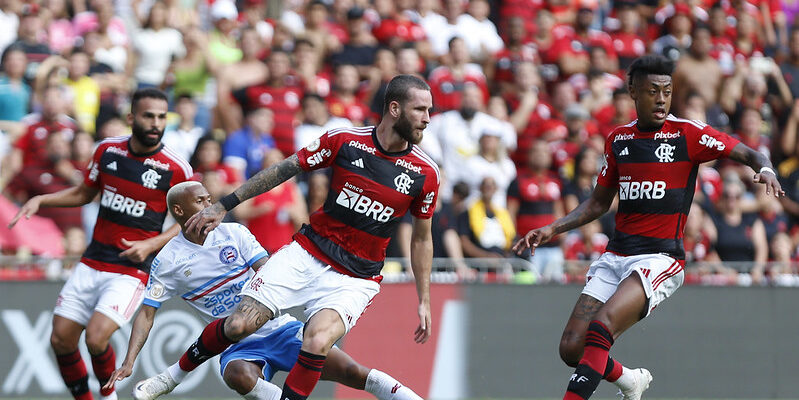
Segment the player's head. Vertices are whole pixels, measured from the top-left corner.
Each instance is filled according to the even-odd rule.
[[[423,80],[413,75],[398,75],[391,80],[386,89],[383,111],[383,119],[391,121],[395,132],[411,144],[417,144],[422,140],[423,132],[430,120],[429,113],[432,107],[432,97],[429,85]]]
[[[177,184],[168,190],[166,199],[169,212],[182,227],[190,217],[205,208],[211,206],[211,196],[207,190],[200,182],[194,181],[186,181]]]
[[[131,103],[131,112],[128,116],[128,122],[131,126],[132,132],[132,136],[142,145],[146,147],[153,147],[158,145],[164,133],[168,108],[168,103],[166,94],[158,89],[150,88],[137,90],[134,94]]]
[[[628,77],[628,85],[630,96],[634,100],[638,119],[638,125],[648,129],[656,129],[664,123],[670,109],[672,90],[672,73],[674,69],[674,62],[661,55],[645,55],[635,60],[629,68]]]

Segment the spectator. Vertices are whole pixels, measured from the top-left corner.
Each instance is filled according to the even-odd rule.
[[[735,69],[735,47],[731,38],[734,37],[734,29],[728,22],[728,17],[720,2],[713,5],[710,9],[708,23],[711,33],[711,47],[710,56],[717,60],[725,76],[731,76]]]
[[[668,27],[667,34],[656,39],[651,46],[652,52],[663,55],[675,61],[679,59],[682,54],[685,53],[691,44],[692,39],[691,35],[692,23],[692,13],[689,5],[681,3],[674,6],[674,13],[670,18],[666,20],[665,25]]]
[[[762,206],[758,216],[763,223],[767,241],[770,244],[779,233],[788,233],[789,223],[788,218],[784,213],[779,200],[772,197],[767,197],[761,202]]]
[[[553,33],[556,22],[552,12],[543,7],[538,12],[536,16],[536,28],[532,40],[538,51],[541,58],[542,66],[546,66],[543,70],[549,73],[545,73],[545,79],[549,81],[555,80],[559,74],[557,63],[558,63],[558,56],[555,45],[557,39]]]
[[[481,90],[483,101],[487,101],[488,93],[486,78],[480,66],[470,62],[469,54],[463,39],[459,37],[451,39],[449,45],[450,51],[448,55],[448,60],[445,64],[434,69],[430,72],[429,79],[434,102],[434,107],[437,112],[442,112],[459,109],[461,105],[461,99],[466,86],[475,85]]]
[[[465,165],[458,169],[449,171],[449,178],[456,182],[461,181],[468,184],[472,193],[480,193],[480,186],[485,177],[492,177],[497,188],[491,200],[492,204],[502,207],[506,207],[507,191],[511,181],[516,177],[516,171],[514,163],[509,159],[501,141],[502,132],[493,128],[487,128],[481,135],[479,141],[479,149],[477,154],[467,159]]]
[[[43,25],[47,31],[48,44],[51,50],[58,54],[67,55],[77,43],[78,36],[74,30],[72,22],[68,13],[66,0],[48,0],[42,3]]]
[[[467,211],[461,213],[458,219],[458,232],[460,236],[464,255],[473,258],[504,258],[510,255],[509,249],[516,234],[512,218],[507,209],[492,203],[491,201],[497,188],[493,178],[487,176],[480,184],[480,198],[468,207]]]
[[[213,58],[220,64],[225,65],[234,63],[240,61],[243,55],[237,44],[236,38],[238,23],[238,11],[235,4],[232,0],[220,0],[213,3],[210,12],[213,24],[213,28],[209,35],[208,46],[208,51]]]
[[[132,52],[135,67],[133,75],[137,81],[139,88],[148,87],[160,87],[165,81],[166,74],[172,60],[185,56],[186,50],[184,46],[181,33],[170,27],[166,26],[166,5],[161,2],[155,2],[150,9],[148,18],[142,29],[133,35]]]
[[[699,204],[694,202],[691,206],[686,222],[683,241],[685,250],[686,262],[714,262],[719,260],[714,248],[714,244],[717,240],[717,232],[713,221]],[[730,268],[726,268],[717,264],[714,264],[700,267],[700,274],[718,273],[722,273],[726,275],[737,275],[736,271]]]
[[[634,104],[625,86],[613,91],[612,103],[600,108],[594,112],[593,117],[597,123],[599,131],[602,137],[606,137],[610,134],[612,130],[619,126],[626,124],[635,119],[635,113]]]
[[[81,173],[70,160],[70,142],[72,134],[68,135],[60,130],[47,134],[42,143],[43,147],[39,153],[44,157],[35,164],[22,169],[9,185],[8,191],[17,202],[22,203],[35,196],[56,192],[73,186],[83,181]],[[67,207],[69,208],[44,208],[40,210],[39,215],[53,220],[63,233],[71,227],[81,227],[81,208]]]
[[[512,127],[509,123],[501,121],[483,112],[483,99],[481,90],[477,87],[472,85],[467,85],[464,91],[463,101],[459,110],[445,112],[435,116],[431,120],[421,145],[428,155],[438,162],[448,174],[454,175],[457,170],[462,167],[468,158],[478,153],[478,147],[479,139],[485,131],[492,130],[501,132],[501,145],[508,150],[513,150],[516,145],[516,135]],[[454,182],[444,182],[440,188],[440,193],[447,201],[450,196]]]
[[[790,32],[788,43],[788,52],[787,57],[779,66],[785,80],[789,86],[793,100],[799,98],[799,27],[794,27]]]
[[[5,0],[0,2],[0,52],[4,51],[8,46],[16,40],[19,26],[19,18],[17,10],[20,4],[16,1]]]
[[[192,121],[192,125],[197,124],[203,129],[207,130],[211,128],[211,116],[209,111],[216,102],[206,96],[206,88],[210,77],[216,74],[219,67],[214,58],[209,55],[206,34],[197,28],[189,28],[183,37],[183,42],[186,52],[183,58],[174,59],[170,65],[168,74],[163,86],[171,86],[173,93],[177,96],[187,95],[193,99],[195,106],[199,111],[195,113],[196,120]]]
[[[308,174],[308,192],[307,199],[309,214],[321,209],[328,195],[329,189],[330,179],[327,171],[322,171],[316,172],[316,171]]]
[[[72,21],[78,34],[84,36],[94,33],[98,34],[100,45],[94,57],[100,62],[107,64],[117,73],[124,73],[128,67],[128,49],[130,42],[125,23],[120,17],[115,15],[114,7],[111,1],[95,1],[92,5],[95,11],[87,11],[78,13]]]
[[[318,95],[310,93],[304,96],[302,100],[302,109],[303,123],[295,129],[295,151],[307,146],[326,132],[334,128],[353,127],[352,122],[345,118],[331,117],[323,99]]]
[[[514,221],[518,232],[524,232],[544,226],[564,215],[563,204],[561,200],[562,184],[558,176],[551,172],[552,158],[548,143],[542,140],[536,140],[529,151],[527,167],[518,171],[517,177],[510,185],[508,192],[508,209]],[[533,265],[534,271],[546,281],[553,280],[560,281],[563,277],[563,263],[564,257],[560,239],[556,237],[548,242],[537,247],[534,255],[530,260]]]
[[[355,65],[362,69],[372,66],[378,49],[378,39],[370,32],[368,23],[364,17],[364,9],[357,7],[353,7],[347,13],[347,31],[349,39],[331,58],[332,64],[350,64]]]
[[[239,172],[222,162],[222,143],[209,134],[199,139],[195,149],[189,160],[193,169],[198,176],[199,180],[204,182],[210,180],[217,183],[210,187],[217,190],[210,193],[213,199],[218,199],[230,193],[238,187],[242,181],[239,176]]]
[[[744,214],[739,204],[745,192],[743,183],[737,180],[725,180],[721,200],[718,206],[719,212],[713,216],[713,221],[718,233],[714,246],[719,257],[723,262],[750,262],[754,261],[755,265],[750,272],[753,283],[764,283],[764,270],[768,255],[768,244],[763,223],[756,214],[750,213]]]
[[[513,17],[508,20],[507,38],[505,47],[500,49],[494,53],[492,57],[493,61],[489,74],[489,82],[494,82],[496,87],[500,93],[506,93],[510,91],[514,83],[514,74],[520,62],[528,62],[533,63],[540,60],[535,44],[531,42],[525,29],[525,21],[520,17]]]
[[[495,25],[489,18],[491,10],[488,0],[468,0],[467,12],[457,17],[457,26],[459,31],[464,39],[472,60],[479,62],[487,61],[488,57],[498,52],[503,49],[504,44],[498,33]]]
[[[771,280],[778,285],[793,281],[793,275],[797,274],[796,261],[796,247],[789,236],[785,233],[780,232],[773,237],[770,241],[770,260],[773,263],[769,266],[768,275]]]
[[[231,64],[220,65],[217,69],[216,79],[217,85],[216,99],[218,106],[215,112],[215,119],[216,125],[221,127],[228,132],[238,129],[242,116],[241,110],[227,106],[229,102],[225,101],[231,93],[247,87],[259,84],[267,80],[269,76],[269,71],[266,65],[259,58],[264,47],[256,31],[250,28],[246,28],[241,31],[239,42],[242,56],[240,60]],[[297,42],[298,49],[301,44]]]
[[[455,266],[456,271],[462,279],[470,279],[474,276],[476,271],[469,268],[463,261],[464,256],[460,238],[457,231],[458,225],[457,217],[460,213],[456,213],[451,204],[443,202],[441,196],[437,196],[436,200],[436,204],[431,224],[431,233],[433,237],[433,258],[448,258]],[[442,175],[442,179],[446,179],[446,175]]]
[[[616,16],[619,22],[619,29],[611,34],[614,49],[618,57],[619,62],[618,66],[621,71],[626,71],[634,59],[638,58],[646,53],[646,38],[641,32],[641,16],[637,9],[637,3],[632,1],[614,1]]]
[[[300,102],[303,96],[303,90],[298,84],[298,80],[290,74],[290,61],[287,53],[278,49],[273,49],[267,61],[269,76],[268,80],[264,83],[244,88],[233,92],[233,96],[245,111],[257,108],[268,108],[274,112],[274,128],[271,132],[277,147],[286,155],[292,154],[294,150],[294,135],[295,117],[300,107]],[[230,105],[220,97],[220,110],[225,113]]]
[[[313,93],[326,98],[330,93],[332,85],[332,78],[329,71],[323,69],[322,54],[315,49],[312,42],[304,38],[300,38],[294,42],[294,72],[304,88],[306,93]]]
[[[553,45],[552,51],[556,53],[560,76],[566,78],[578,73],[587,74],[589,70],[591,61],[589,51],[592,47],[600,47],[604,48],[609,65],[608,69],[614,71],[618,70],[618,60],[610,37],[607,33],[591,28],[594,17],[596,5],[581,1],[573,26],[564,25],[556,28],[557,32],[555,33],[556,41]]]
[[[345,118],[349,120],[356,126],[372,125],[378,120],[377,115],[373,115],[370,108],[358,98],[358,91],[360,84],[358,71],[354,65],[348,64],[341,64],[336,67],[335,71],[333,91],[327,99],[328,108],[332,116],[341,118]]]
[[[99,84],[92,77],[88,75],[90,70],[90,60],[88,55],[84,52],[80,50],[74,50],[69,58],[68,74],[64,82],[67,89],[67,93],[66,98],[67,104],[71,104],[71,113],[75,118],[81,129],[93,135],[96,129],[96,122],[100,109],[100,98],[101,92]]]
[[[258,241],[272,255],[283,246],[291,242],[293,234],[304,224],[308,222],[308,215],[305,200],[294,180],[288,180],[269,191],[244,202],[234,210],[236,218],[243,221]],[[266,152],[263,161],[263,169],[267,169],[283,159],[282,153],[275,148]]]
[[[65,135],[65,140],[70,141],[76,129],[75,122],[64,114],[65,106],[61,87],[51,86],[46,89],[44,93],[42,112],[26,116],[22,121],[25,125],[25,133],[15,144],[13,159],[14,171],[33,166],[45,165],[48,159],[45,144],[49,135],[55,132],[63,131]]]
[[[417,42],[426,39],[426,34],[424,28],[411,20],[408,14],[406,14],[401,2],[395,2],[392,0],[374,0],[374,7],[380,18],[379,23],[373,28],[373,33],[381,45],[391,48],[398,48],[407,43]]]
[[[423,73],[425,67],[418,51],[415,47],[407,45],[397,50],[397,74],[406,74],[419,75]]]
[[[236,170],[239,178],[248,179],[262,169],[263,159],[268,150],[275,148],[275,141],[272,135],[274,125],[274,112],[268,108],[256,108],[250,110],[246,115],[246,124],[244,128],[231,134],[225,142],[223,150],[223,159],[224,163]]]
[[[437,16],[432,7],[427,6],[422,8],[424,15],[420,22],[432,47],[432,51],[435,57],[444,57],[450,50],[452,39],[461,35],[457,27],[457,20],[464,11],[464,2],[461,0],[443,0],[443,20]]]
[[[36,71],[39,65],[53,53],[47,43],[42,24],[41,18],[38,13],[38,4],[28,4],[23,7],[19,25],[18,40],[13,44],[18,46],[23,50],[27,57],[28,62],[25,76],[28,82],[32,82],[36,76]]]
[[[689,91],[695,91],[701,95],[707,104],[716,104],[723,81],[723,73],[718,61],[709,55],[711,47],[711,33],[707,26],[699,24],[693,29],[692,42],[687,52],[677,62],[673,76],[674,96],[673,94],[674,115],[685,116],[685,106]]]
[[[327,5],[322,0],[313,0],[307,3],[305,17],[305,26],[304,37],[312,42],[314,46],[324,58],[339,51],[343,43],[347,41],[347,34],[344,29],[329,20],[329,14]]]
[[[589,267],[590,263],[598,259],[605,250],[609,239],[602,231],[600,222],[595,220],[580,227],[576,233],[570,233],[564,241],[564,255],[565,263],[564,268],[567,276],[576,278],[573,281],[584,281]]]
[[[8,46],[2,54],[2,75],[0,75],[0,120],[5,121],[20,121],[27,113],[28,108],[32,95],[30,86],[24,81],[24,77],[27,64],[27,58],[23,49],[19,46]]]
[[[178,126],[167,129],[162,140],[163,143],[168,146],[184,159],[189,160],[196,149],[199,139],[204,135],[205,131],[203,127],[195,125],[195,119],[198,109],[197,105],[190,94],[180,94],[175,103],[175,110],[179,118]]]
[[[605,138],[599,135],[595,124],[590,119],[590,114],[580,104],[576,103],[569,106],[565,111],[565,120],[566,134],[564,138],[551,143],[551,150],[553,154],[553,167],[560,172],[561,175],[571,179],[575,174],[575,165],[574,160],[576,155],[580,152],[583,147],[592,147],[596,149],[603,149]]]
[[[370,110],[377,121],[377,116],[382,115],[382,106],[384,101],[385,93],[388,84],[393,77],[399,74],[397,67],[397,59],[394,53],[388,49],[380,49],[377,53],[374,67],[371,67],[369,73],[369,79],[366,85],[366,89],[362,91],[362,97],[364,102],[370,105]]]

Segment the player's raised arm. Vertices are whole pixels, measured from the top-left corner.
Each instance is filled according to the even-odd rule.
[[[431,231],[432,219],[413,218],[413,228],[411,240],[411,265],[415,279],[419,303],[418,308],[418,314],[420,319],[420,323],[415,332],[415,341],[422,344],[428,340],[432,332],[431,321],[430,298],[430,278],[432,266],[433,248],[432,236]]]
[[[186,231],[198,233],[203,229],[205,235],[220,224],[226,212],[237,206],[241,202],[266,192],[279,185],[302,171],[297,154],[293,155],[270,167],[259,172],[244,183],[232,193],[224,197],[214,204],[191,217],[187,222]]]
[[[525,249],[529,248],[534,252],[536,247],[548,241],[553,237],[557,235],[579,227],[600,217],[608,210],[616,194],[616,190],[597,184],[592,193],[591,197],[580,204],[573,210],[563,217],[546,226],[530,231],[517,241],[511,249],[520,255]]]
[[[141,349],[145,343],[148,337],[153,324],[155,314],[158,309],[148,305],[143,305],[138,313],[133,325],[125,359],[120,367],[114,371],[104,387],[105,389],[109,389],[113,387],[117,381],[123,380],[132,374],[134,363]]]
[[[729,158],[736,161],[749,166],[756,172],[753,177],[754,183],[763,183],[766,187],[766,194],[773,194],[777,197],[786,196],[778,180],[771,161],[763,154],[742,143],[738,143],[729,154]]]

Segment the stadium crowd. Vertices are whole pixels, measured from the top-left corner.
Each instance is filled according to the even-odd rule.
[[[774,161],[788,198],[767,197],[748,168],[725,162],[700,166],[692,209],[685,226],[685,247],[694,282],[747,280],[757,284],[774,283],[799,272],[799,99],[799,0],[761,0],[614,1],[602,0],[297,0],[275,1],[245,0],[0,0],[0,130],[0,184],[4,216],[32,196],[59,190],[81,181],[95,145],[105,138],[130,134],[125,119],[133,89],[159,87],[170,95],[170,122],[162,141],[189,161],[216,201],[253,174],[308,145],[329,128],[377,124],[386,84],[395,74],[419,74],[432,86],[434,113],[420,146],[441,166],[444,178],[433,224],[435,256],[448,258],[462,277],[473,277],[467,258],[500,259],[511,257],[510,246],[516,236],[553,221],[588,197],[602,168],[604,141],[614,128],[634,119],[633,103],[627,92],[625,70],[635,58],[652,51],[676,60],[672,109],[676,116],[706,123],[765,153]],[[329,175],[313,172],[238,206],[229,218],[245,223],[270,253],[290,241],[293,232],[326,200]],[[589,262],[601,254],[614,225],[612,214],[537,249],[529,268],[546,280],[579,279]],[[52,220],[64,244],[37,254],[75,259],[86,247],[98,206],[46,210],[39,214]],[[23,236],[7,230],[0,234],[2,254],[20,259],[31,253],[30,245],[14,239]],[[409,257],[408,245],[389,247],[389,257]],[[410,219],[401,227],[396,243],[409,243]],[[70,262],[63,262],[49,276],[68,274]],[[5,266],[6,278],[26,268]]]

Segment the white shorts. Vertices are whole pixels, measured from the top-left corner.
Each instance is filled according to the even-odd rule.
[[[620,256],[606,251],[600,258],[591,264],[586,277],[586,284],[582,293],[591,296],[604,303],[614,294],[619,284],[634,272],[639,274],[649,301],[646,316],[659,304],[674,293],[682,284],[684,280],[683,265],[675,259],[669,256],[661,254],[650,254],[631,256]]]
[[[299,306],[305,306],[305,316],[309,319],[317,312],[323,309],[331,309],[337,312],[344,323],[347,333],[354,326],[363,312],[380,289],[379,283],[371,280],[352,277],[338,272],[329,265],[325,264],[310,254],[295,241],[273,254],[266,263],[250,281],[248,285],[242,290],[241,295],[251,297],[269,308],[276,317],[281,310]]]
[[[137,309],[142,303],[145,286],[140,279],[127,275],[96,270],[82,263],[78,263],[75,267],[73,272],[59,294],[53,313],[86,326],[94,312],[99,312],[110,318],[120,327],[128,323]]]

